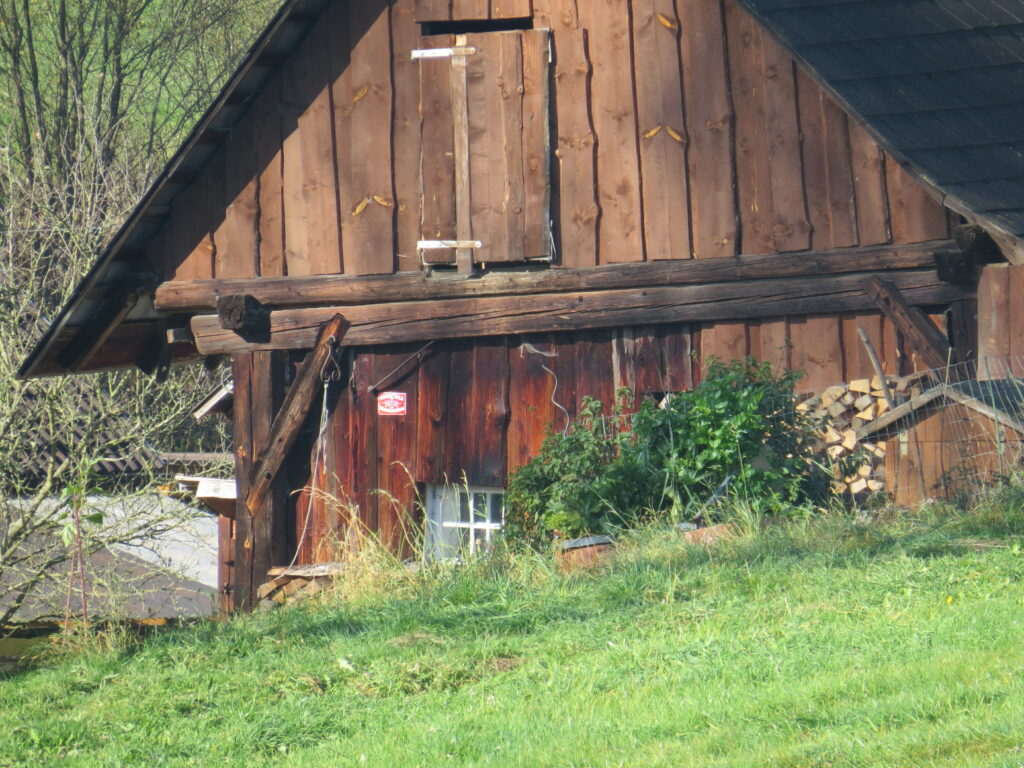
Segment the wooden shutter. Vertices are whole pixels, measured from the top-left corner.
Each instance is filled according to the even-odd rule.
[[[550,215],[549,39],[547,30],[461,35],[455,42],[456,49],[476,51],[468,55],[421,61],[421,108],[423,116],[422,194],[423,240],[478,241],[482,245],[471,252],[474,263],[518,262],[551,258]],[[424,262],[436,264],[456,263],[455,250],[423,250]]]

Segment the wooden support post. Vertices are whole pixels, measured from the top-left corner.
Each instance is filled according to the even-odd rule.
[[[336,316],[323,326],[314,348],[304,361],[279,412],[274,419],[265,451],[261,453],[251,474],[245,505],[251,514],[256,514],[263,504],[277,475],[305,420],[317,392],[322,383],[321,374],[330,357],[339,346],[349,327],[348,321],[340,315]]]
[[[456,239],[465,242],[472,241],[470,171],[470,146],[468,104],[468,63],[465,55],[457,55],[452,58],[451,82],[452,100],[452,113],[454,125],[454,138],[456,205]],[[456,252],[456,261],[458,273],[467,276],[473,273],[473,250],[469,248],[459,248]],[[456,47],[467,48],[467,35],[457,35],[456,40]]]
[[[257,510],[251,511],[244,505],[248,492],[250,471],[254,459],[266,446],[274,413],[283,400],[285,360],[281,353],[257,352],[237,355],[233,358],[235,450],[237,497],[231,598],[234,610],[249,610],[254,606],[256,589],[264,580],[267,570],[290,556],[287,489],[282,482],[275,483],[265,503]]]
[[[948,341],[922,312],[908,303],[895,285],[876,276],[872,276],[863,281],[862,286],[881,311],[895,324],[897,329],[920,355],[927,366],[934,369],[945,368],[952,362],[951,355],[952,351]]]

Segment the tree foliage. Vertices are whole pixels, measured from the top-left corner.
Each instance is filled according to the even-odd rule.
[[[143,493],[155,479],[148,471],[120,478],[95,473],[102,459],[151,455],[154,449],[222,450],[225,436],[197,429],[188,416],[191,407],[219,378],[193,370],[178,372],[162,387],[138,372],[109,373],[63,380],[21,382],[14,377],[19,366],[102,249],[201,114],[278,3],[274,0],[0,0],[0,611],[0,628],[23,595],[68,554],[66,550],[38,547],[64,530],[77,498],[96,491],[119,496]],[[151,518],[123,519],[92,524],[88,537],[97,546],[138,537],[156,525]]]

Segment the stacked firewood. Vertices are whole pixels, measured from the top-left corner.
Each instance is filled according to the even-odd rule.
[[[886,442],[860,438],[859,432],[891,411],[890,398],[896,406],[919,393],[925,383],[920,375],[901,377],[890,377],[884,382],[877,376],[871,379],[860,379],[830,387],[822,393],[799,404],[798,409],[807,414],[820,428],[823,451],[834,468],[836,478],[833,488],[834,492],[856,496],[882,491],[886,488],[885,475]]]
[[[282,604],[286,602],[307,599],[320,594],[329,588],[333,579],[341,572],[342,566],[335,562],[310,566],[295,566],[287,568],[273,568],[268,573],[269,581],[261,585],[257,590],[257,598],[269,604]]]

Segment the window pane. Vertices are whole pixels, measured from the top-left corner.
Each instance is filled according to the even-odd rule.
[[[496,524],[503,524],[503,495],[495,493],[489,495],[490,511],[489,522]]]
[[[464,491],[459,491],[459,521],[468,523],[470,519],[469,510],[469,503],[468,494]]]

